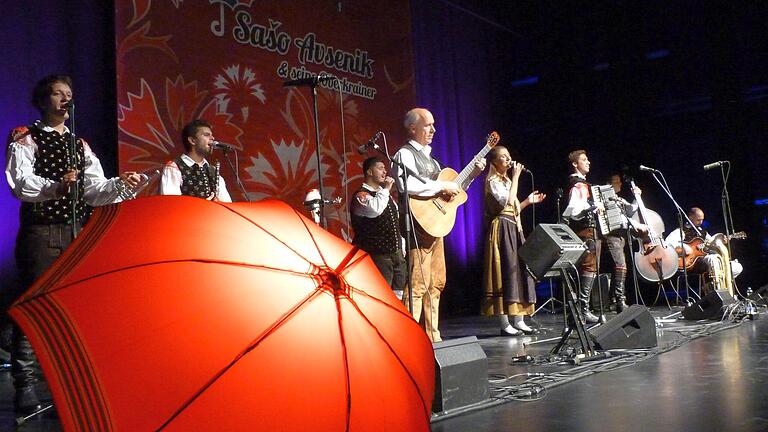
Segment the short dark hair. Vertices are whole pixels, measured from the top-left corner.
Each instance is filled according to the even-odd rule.
[[[34,87],[32,93],[32,103],[35,108],[43,114],[45,99],[49,97],[52,93],[52,86],[57,82],[65,84],[72,89],[72,78],[66,75],[55,74],[49,75],[39,80]]]
[[[208,121],[201,119],[196,119],[184,126],[181,136],[182,141],[185,151],[189,151],[191,147],[189,142],[187,138],[195,136],[199,128],[206,127],[212,129],[211,125]]]
[[[375,157],[370,157],[365,160],[362,165],[362,170],[364,175],[367,175],[367,171],[372,168],[375,164],[380,162],[383,163],[383,161],[380,157],[374,156]]]
[[[582,149],[578,149],[580,150],[575,150],[569,153],[568,155],[568,159],[570,163],[578,163],[579,158],[581,154],[586,154],[586,151]]]

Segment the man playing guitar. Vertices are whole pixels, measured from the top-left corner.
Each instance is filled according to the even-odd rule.
[[[408,176],[407,187],[409,195],[421,198],[427,198],[440,196],[448,200],[462,193],[476,176],[485,169],[486,161],[482,159],[477,160],[471,175],[462,185],[452,181],[437,180],[440,173],[440,165],[431,155],[431,144],[435,133],[434,116],[425,108],[414,108],[406,113],[404,121],[408,142],[399,149],[394,157],[394,176],[398,182],[398,190],[402,193],[404,189],[400,164],[418,174],[424,182],[412,176]],[[423,227],[415,223],[414,236],[416,241],[412,244],[410,256],[413,264],[410,268],[410,276],[414,319],[418,322],[424,310],[425,331],[432,342],[442,341],[438,326],[440,297],[446,281],[446,272],[443,242],[443,237],[434,237],[426,233]],[[404,303],[409,303],[407,290],[404,296]]]
[[[693,226],[686,222],[682,231],[678,228],[670,232],[666,239],[667,243],[679,249],[682,244],[685,249],[685,255],[688,259],[682,264],[691,266],[687,271],[695,273],[705,273],[712,274],[714,268],[717,264],[718,258],[717,254],[701,251],[690,246],[698,240],[703,240],[703,245],[709,242],[714,238],[702,227],[704,220],[704,211],[697,207],[691,207],[687,213],[688,217],[693,224]],[[743,266],[736,260],[732,260],[730,263],[732,278],[735,279],[743,270]],[[682,257],[682,251],[678,250],[679,253]]]

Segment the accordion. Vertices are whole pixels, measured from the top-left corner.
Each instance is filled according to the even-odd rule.
[[[612,232],[620,230],[624,230],[628,228],[627,220],[622,209],[619,204],[621,200],[616,194],[611,185],[599,185],[595,186],[591,186],[591,190],[592,196],[596,204],[600,203],[605,210],[597,212],[597,224],[598,230],[601,235],[606,235]]]

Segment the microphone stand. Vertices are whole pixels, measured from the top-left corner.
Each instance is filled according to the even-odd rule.
[[[320,75],[313,75],[310,84],[312,91],[313,115],[313,119],[315,130],[316,152],[316,158],[318,177],[318,190],[322,198],[324,195],[324,189],[323,176],[321,164],[321,145],[319,127],[318,107],[317,96],[317,87],[320,81]],[[323,199],[320,204],[319,218],[320,216],[320,226],[325,229],[327,229],[327,221],[325,215]],[[284,83],[284,86],[292,84]]]
[[[407,264],[408,274],[406,280],[406,285],[404,288],[404,295],[408,295],[408,311],[413,315],[412,283],[411,278],[413,266],[413,262],[411,250],[411,241],[414,233],[413,228],[412,218],[409,205],[408,178],[413,177],[425,184],[426,180],[404,164],[400,159],[394,159],[389,156],[388,152],[379,148],[374,148],[385,156],[391,165],[397,165],[403,185],[403,190],[401,196],[405,229],[405,259]],[[386,148],[386,136],[385,138],[385,150]]]
[[[228,154],[230,147],[224,147],[223,152],[228,165],[235,175],[235,179],[239,189],[244,198],[247,202],[251,201],[247,194],[244,186],[240,178],[239,173],[239,159],[237,149],[235,149],[235,159],[236,163],[234,166]]]
[[[730,239],[730,236],[735,233],[735,228],[733,223],[729,195],[727,187],[727,183],[730,171],[730,161],[723,161],[724,163],[720,165],[721,176],[723,183],[723,188],[721,194],[721,204],[723,215],[726,238]],[[726,244],[728,248],[729,256],[732,257],[731,244],[729,240]],[[728,168],[726,172],[724,167],[727,163]]]
[[[69,114],[70,126],[70,133],[68,161],[71,169],[78,170],[78,160],[76,130],[75,115],[75,107],[71,100],[67,109]],[[79,199],[80,172],[77,172],[74,184],[70,184],[70,215],[72,224],[71,228],[73,241],[76,238],[80,231],[79,221],[77,215],[77,206]]]
[[[659,169],[652,171],[652,176],[675,206],[678,213],[678,227],[680,235],[680,247],[682,251],[683,269],[686,286],[686,294],[692,291],[688,282],[688,275],[685,263],[686,259],[686,254],[683,227],[684,229],[683,217],[696,232],[700,236],[702,235],[700,230],[691,221],[687,214],[678,203],[673,196],[665,178]],[[663,182],[657,177],[658,173]],[[675,294],[680,298],[678,292]]]
[[[532,203],[532,231],[535,230],[536,224],[536,202]],[[534,176],[531,170],[526,171],[530,174],[531,180],[531,188],[532,192],[536,190]]]

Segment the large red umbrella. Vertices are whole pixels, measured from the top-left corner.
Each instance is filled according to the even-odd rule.
[[[207,430],[428,431],[434,385],[434,361],[430,342],[387,285],[366,254],[320,228],[286,204],[278,201],[226,204],[185,197],[150,197],[98,209],[83,232],[55,264],[15,304],[9,312],[29,337],[38,356],[64,427],[68,430]]]

